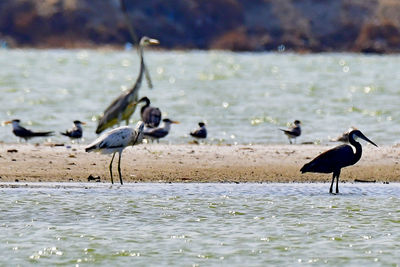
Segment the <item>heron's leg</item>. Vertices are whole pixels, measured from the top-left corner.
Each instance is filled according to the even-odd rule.
[[[126,125],[130,124],[129,123],[129,119],[126,120]]]
[[[292,144],[292,142],[289,136],[288,140],[289,138],[289,143]]]
[[[339,183],[340,170],[337,172],[336,173],[336,192],[338,195],[339,192],[338,182]]]
[[[333,172],[331,184],[329,192],[330,193],[332,194],[332,190],[335,177],[335,172]]]
[[[119,152],[119,156],[118,167],[119,176],[121,185],[123,184],[120,165],[121,160],[121,156],[122,152]]]
[[[112,165],[114,158],[116,152],[115,151],[112,157],[112,159],[110,163],[109,168],[111,179],[112,184],[113,184],[113,180],[112,169]]]

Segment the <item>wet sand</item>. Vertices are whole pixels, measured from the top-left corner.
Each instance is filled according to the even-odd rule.
[[[121,166],[124,182],[330,182],[332,175],[311,173],[301,174],[299,170],[303,165],[322,152],[334,146],[312,145],[239,145],[235,146],[223,145],[188,145],[144,144],[124,149]],[[95,153],[85,153],[83,145],[64,146],[20,144],[0,144],[0,182],[88,182],[88,176],[100,177],[100,182],[110,182],[108,166],[112,156]],[[400,182],[400,145],[375,148],[369,145],[364,145],[362,158],[356,165],[343,169],[340,177],[342,182],[353,182],[357,180],[384,182]],[[117,156],[114,162],[114,181],[119,182],[117,168]]]

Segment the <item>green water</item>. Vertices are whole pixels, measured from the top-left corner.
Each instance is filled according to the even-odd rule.
[[[328,266],[398,266],[400,262],[399,250],[400,246],[400,184],[341,184],[341,195],[328,195],[329,184],[127,184],[121,187],[107,184],[54,184],[40,183],[27,186],[23,184],[1,185],[0,198],[0,266],[56,265],[105,266],[263,266],[298,266],[305,265]]]

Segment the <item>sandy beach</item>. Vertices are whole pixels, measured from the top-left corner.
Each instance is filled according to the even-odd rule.
[[[300,173],[299,169],[318,154],[334,146],[310,145],[238,145],[234,146],[224,145],[188,145],[142,144],[143,145],[128,148],[124,151],[121,165],[124,182],[330,182],[331,174]],[[27,144],[0,144],[0,182],[88,182],[88,176],[100,177],[100,182],[110,182],[108,166],[112,156],[95,153],[85,153],[83,145],[59,145],[43,144],[39,145]],[[341,182],[353,182],[357,179],[362,180],[382,182],[400,182],[400,145],[392,146],[385,146],[377,148],[367,145],[363,148],[363,156],[356,165],[342,169]],[[118,182],[117,160],[114,160],[114,179]]]

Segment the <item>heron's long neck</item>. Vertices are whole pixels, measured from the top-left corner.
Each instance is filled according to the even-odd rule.
[[[145,67],[143,55],[143,48],[139,43],[138,54],[139,52],[140,62],[140,67],[138,76],[134,85],[130,91],[130,93],[132,93],[138,89],[139,88],[140,88],[142,82],[144,71],[145,73]]]
[[[354,164],[359,161],[362,155],[362,148],[361,144],[355,141],[354,139],[350,139],[349,141],[351,145],[353,145],[355,147],[356,151],[353,158],[353,164]]]

